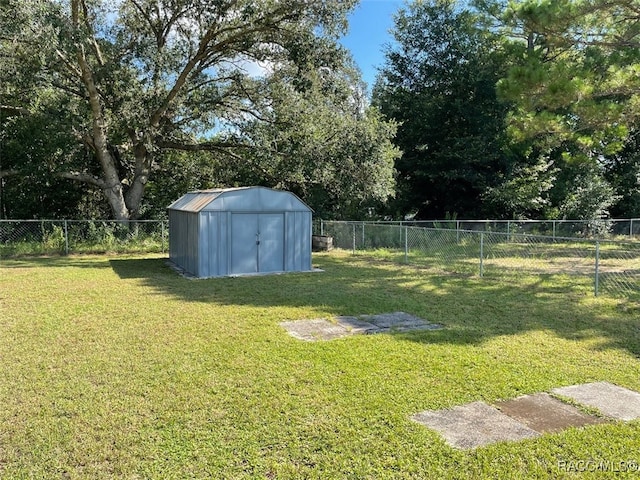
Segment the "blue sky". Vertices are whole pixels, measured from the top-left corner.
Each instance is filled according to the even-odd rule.
[[[389,32],[393,25],[393,16],[405,3],[401,0],[360,0],[360,3],[349,17],[349,33],[341,39],[342,45],[350,51],[362,72],[364,81],[368,84],[370,91],[374,83],[378,67],[382,66],[384,59],[384,46],[391,42],[392,38]]]

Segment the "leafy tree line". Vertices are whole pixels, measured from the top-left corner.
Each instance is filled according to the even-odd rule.
[[[474,0],[412,0],[394,17],[393,42],[388,48],[370,99],[349,54],[337,43],[356,0],[29,0],[3,0],[0,4],[0,217],[111,217],[119,219],[157,218],[171,201],[190,189],[249,185],[261,185],[292,190],[324,218],[363,218],[374,210],[379,216],[429,218],[561,218],[636,217],[640,215],[639,101],[640,65],[640,8],[630,0]]]
[[[0,16],[0,77],[2,212],[11,216],[101,214],[124,220],[158,215],[175,198],[189,188],[258,184],[294,190],[325,215],[355,215],[364,203],[383,202],[394,192],[393,163],[398,154],[391,142],[396,128],[363,102],[361,80],[348,55],[335,41],[346,27],[346,16],[357,0],[131,0],[3,0]]]
[[[399,11],[395,18],[394,43],[389,47],[374,89],[373,103],[400,125],[396,141],[403,154],[398,163],[398,194],[389,209],[393,215],[414,215],[418,218],[443,218],[448,214],[466,218],[596,218],[608,216],[631,217],[640,215],[640,166],[638,162],[640,61],[640,6],[628,0],[510,0],[479,0],[472,3],[443,0],[415,0]]]

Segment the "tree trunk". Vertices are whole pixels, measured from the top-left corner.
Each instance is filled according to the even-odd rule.
[[[125,196],[126,206],[129,212],[129,219],[136,219],[139,217],[142,200],[151,169],[151,163],[150,155],[143,143],[141,142],[134,147],[135,163],[135,168],[134,177],[131,185]]]
[[[105,119],[104,112],[99,93],[83,44],[78,43],[76,53],[76,57],[80,71],[80,77],[86,89],[91,110],[91,142],[102,169],[103,175],[102,180],[103,184],[102,189],[116,220],[129,220],[130,214],[124,198],[123,186],[119,176],[115,159],[109,149],[107,129],[107,123]],[[86,15],[86,11],[83,12],[84,3],[73,0],[71,4],[73,24],[78,26],[82,15]]]

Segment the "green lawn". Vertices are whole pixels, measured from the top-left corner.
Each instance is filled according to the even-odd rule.
[[[571,289],[563,276],[521,276],[516,283],[426,271],[339,253],[315,255],[313,264],[326,272],[190,281],[176,275],[159,256],[136,257],[82,256],[1,260],[0,265],[0,478],[320,478],[561,478],[574,475],[558,469],[558,461],[640,461],[640,421],[573,429],[524,442],[498,444],[468,452],[452,449],[434,432],[411,421],[408,416],[423,410],[451,407],[479,400],[491,402],[572,384],[603,380],[640,391],[640,305],[628,301],[592,296],[588,290]],[[284,320],[391,312],[400,310],[446,326],[444,330],[391,335],[355,336],[328,342],[306,343],[288,336],[278,324]]]

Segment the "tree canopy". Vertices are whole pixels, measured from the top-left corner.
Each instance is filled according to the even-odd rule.
[[[52,172],[59,178],[83,182],[103,192],[115,219],[134,219],[142,215],[144,190],[170,151],[209,152],[244,169],[259,156],[283,156],[282,152],[251,137],[259,130],[278,123],[274,106],[284,101],[270,95],[277,91],[269,86],[282,70],[297,72],[287,85],[293,96],[307,87],[299,82],[321,70],[340,73],[348,62],[348,54],[336,46],[335,37],[346,28],[346,15],[357,0],[328,0],[309,2],[305,0],[98,0],[7,0],[2,7],[0,71],[2,81],[3,129],[5,135],[25,118],[45,117],[58,132],[61,144],[46,161]],[[5,164],[0,168],[6,176],[24,170],[29,158],[23,143],[23,152],[4,150]],[[358,128],[375,115],[351,116],[345,122],[353,121]],[[373,141],[389,142],[393,130],[385,127]],[[373,162],[389,163],[386,159],[372,158]],[[385,178],[385,195],[391,193]],[[392,176],[392,163],[385,175]]]
[[[638,194],[637,158],[630,154],[638,128],[640,52],[639,10],[633,1],[565,0],[554,2],[539,0],[477,0],[471,3],[448,0],[411,1],[395,15],[394,43],[389,47],[374,90],[374,102],[387,116],[400,123],[396,143],[404,153],[398,162],[398,193],[392,214],[442,219],[447,213],[465,217],[530,218],[548,217],[593,218],[606,216],[613,212],[636,216],[638,211],[629,210]]]
[[[503,62],[497,46],[497,37],[483,28],[479,17],[469,10],[460,9],[454,1],[431,0],[411,3],[396,15],[393,33],[396,43],[386,51],[386,60],[374,90],[374,102],[385,114],[399,123],[397,143],[404,154],[397,164],[399,175],[399,200],[396,204],[397,211],[404,214],[416,214],[418,218],[442,218],[448,213],[465,213],[468,217],[484,214],[477,199],[493,186],[506,166],[507,160],[502,150],[504,124],[507,108],[496,99],[495,85],[504,71]]]
[[[393,42],[386,48],[371,100],[349,53],[337,42],[358,0],[6,0],[0,4],[0,215],[109,215],[122,220],[162,216],[165,206],[188,189],[254,184],[287,189],[301,196],[324,218],[363,218],[373,210],[387,217],[443,218],[449,214],[464,218],[590,218],[640,215],[640,158],[637,154],[640,123],[640,8],[630,0],[412,0],[401,7],[394,17]]]
[[[640,11],[633,1],[565,0],[553,2],[527,0],[501,4],[499,19],[505,40],[514,57],[514,64],[497,86],[501,97],[513,103],[509,129],[513,140],[537,145],[563,174],[557,178],[564,179],[564,198],[557,204],[560,214],[567,217],[605,217],[617,201],[631,193],[629,190],[616,192],[608,180],[613,161],[627,144],[630,132],[637,128],[640,111],[640,31],[638,27]]]

